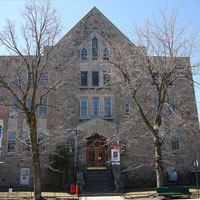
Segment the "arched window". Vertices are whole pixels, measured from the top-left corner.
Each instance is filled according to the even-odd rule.
[[[105,60],[109,60],[109,52],[107,48],[106,47],[103,51],[103,59]]]
[[[96,37],[95,36],[92,40],[92,60],[97,60],[98,56],[98,41]]]
[[[87,60],[87,49],[85,48],[84,47],[81,51],[81,60]]]

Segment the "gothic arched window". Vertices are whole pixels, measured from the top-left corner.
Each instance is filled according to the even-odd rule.
[[[98,41],[96,37],[95,36],[92,40],[92,60],[97,60],[98,56]]]
[[[84,47],[81,51],[81,60],[87,60],[87,49],[85,48]]]
[[[105,60],[109,60],[109,52],[107,48],[106,47],[103,51],[103,59]]]

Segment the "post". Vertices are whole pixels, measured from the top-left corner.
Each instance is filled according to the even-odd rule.
[[[199,197],[199,192],[198,179],[198,161],[195,153],[195,159],[194,163],[196,175],[196,184],[197,194],[198,199]]]

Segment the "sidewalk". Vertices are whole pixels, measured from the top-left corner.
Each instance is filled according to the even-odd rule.
[[[121,196],[92,196],[94,197],[90,196],[92,197],[79,197],[79,200],[123,200],[125,199]]]

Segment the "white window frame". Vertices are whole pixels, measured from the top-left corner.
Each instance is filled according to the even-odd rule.
[[[171,134],[171,145],[172,151],[180,151],[180,140],[179,133],[175,132],[171,132],[170,136]],[[173,139],[173,134],[176,134],[174,138]],[[174,145],[172,144],[174,143],[176,148],[173,148]]]
[[[129,103],[125,103],[124,106],[124,115],[126,116],[130,115],[131,111],[130,110],[130,104]],[[127,113],[126,105],[128,105],[128,111]]]
[[[47,135],[44,133],[38,133],[37,136],[37,140],[40,153],[45,153],[46,151],[46,143]],[[40,138],[44,138],[43,139],[39,141],[40,136],[43,136]]]
[[[110,97],[104,97],[104,117],[112,117],[112,98]],[[111,112],[109,116],[108,114],[107,116],[106,111],[105,99],[110,99],[110,108]]]
[[[27,153],[31,152],[30,136],[30,134],[26,133],[23,133],[22,136],[22,152]],[[28,143],[27,140],[24,139],[27,139],[28,137]]]
[[[100,98],[97,97],[93,97],[92,100],[92,116],[94,117],[99,117],[100,115]],[[97,99],[98,99],[98,107],[94,107],[94,100]],[[97,109],[98,114],[97,115],[97,116],[94,115],[94,109]]]
[[[88,116],[88,98],[86,97],[81,97],[80,100],[80,117],[83,118],[87,118]],[[81,111],[82,107],[82,103],[81,102],[83,99],[86,100],[86,107],[85,107],[87,110],[87,115],[85,116],[83,116]]]
[[[17,137],[16,133],[8,133],[7,138],[7,152],[10,153],[15,153],[16,151],[16,147]],[[9,135],[15,135],[15,144],[14,151],[9,151],[9,150],[8,146],[9,148]],[[10,142],[14,142],[12,141],[10,141]]]
[[[170,117],[174,117],[176,114],[176,102],[175,98],[171,98],[169,99],[168,108],[168,116]]]
[[[30,168],[21,168],[20,171],[20,185],[29,185],[30,177]],[[27,175],[23,175],[23,171],[27,171]],[[23,182],[23,178],[24,178],[28,179],[26,181],[28,182]]]

